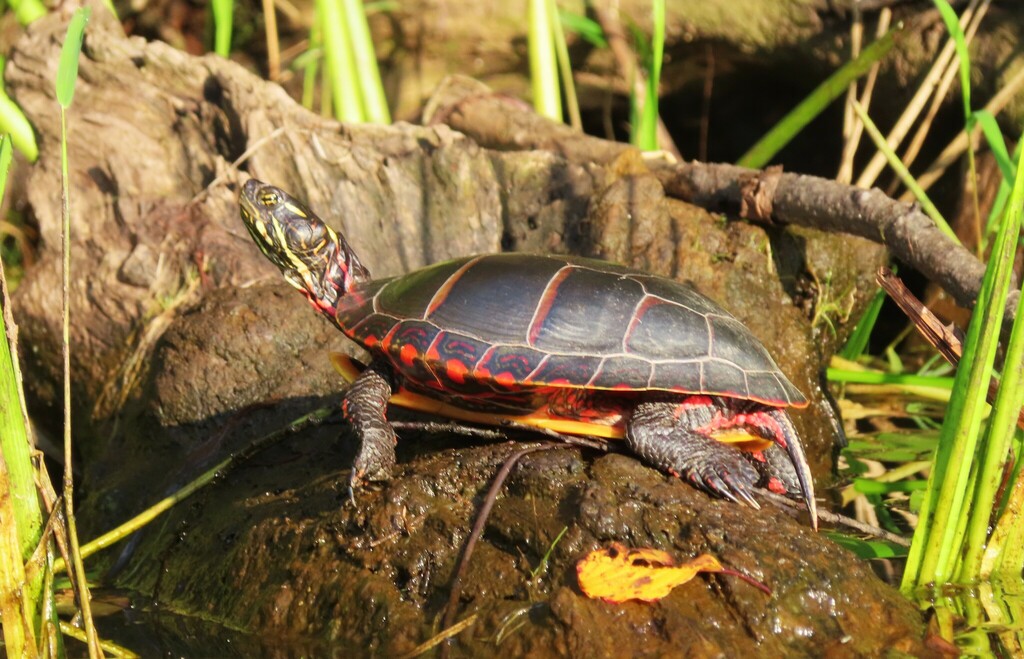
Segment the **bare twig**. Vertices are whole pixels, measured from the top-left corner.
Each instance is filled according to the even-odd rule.
[[[507,434],[498,429],[474,427],[455,422],[405,421],[390,421],[392,427],[397,431],[416,431],[431,434],[451,433],[486,439],[503,440],[508,440]]]
[[[962,355],[962,346],[963,332],[953,325],[946,326],[915,296],[891,270],[884,267],[879,269],[875,279],[914,324],[920,334],[954,367],[958,365]],[[995,400],[999,382],[991,378],[988,385],[987,399],[990,404]],[[1024,430],[1024,409],[1018,412],[1018,426]]]
[[[846,516],[820,509],[816,512],[818,519],[824,522],[853,529],[861,533],[872,536],[903,547],[909,547],[910,541],[903,537],[880,528],[867,524]],[[764,489],[759,489],[755,491],[756,496],[760,497],[780,507],[791,511],[795,516],[807,511],[805,506],[782,495],[776,494]]]
[[[246,151],[230,164],[227,172],[234,172],[247,160],[255,153],[266,145],[285,133],[287,127],[283,126],[279,126],[269,133],[252,143]],[[215,178],[204,188],[199,192],[190,200],[190,204],[198,204],[218,185],[222,183],[226,177],[226,173],[222,173]]]
[[[852,179],[852,156],[848,159],[846,155],[851,146],[851,140],[854,130],[855,116],[851,105],[857,98],[857,90],[858,82],[855,78],[848,84],[844,108],[842,133],[844,141],[843,156],[837,178],[840,182],[849,183]],[[859,6],[856,2],[852,8],[852,19],[850,29],[850,56],[853,60],[860,54],[863,37],[863,16]]]
[[[450,628],[456,614],[457,606],[462,590],[462,580],[464,576],[476,544],[482,534],[488,518],[498,495],[512,469],[522,457],[530,453],[558,448],[563,445],[555,442],[546,442],[522,448],[507,458],[495,477],[493,482],[484,499],[471,532],[467,539],[452,585],[442,625],[444,629]],[[441,651],[442,659],[447,656],[450,645],[446,642]]]
[[[985,267],[972,253],[946,236],[917,206],[895,201],[877,189],[862,190],[816,177],[782,173],[769,205],[771,214],[758,218],[748,218],[761,221],[772,220],[813,227],[824,231],[852,233],[883,244],[899,259],[915,268],[930,280],[940,285],[963,307],[972,308],[976,302]],[[743,190],[750,180],[768,175],[730,165],[690,163],[658,169],[667,193],[713,211],[738,213],[743,199]],[[1014,318],[1020,294],[1019,290],[1011,292],[1003,318],[1009,322]]]

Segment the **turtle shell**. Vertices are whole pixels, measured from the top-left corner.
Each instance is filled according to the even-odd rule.
[[[709,299],[681,283],[601,261],[569,256],[514,254],[495,254],[459,259],[436,264],[399,277],[356,284],[342,300],[334,319],[344,333],[374,354],[386,356],[403,377],[434,390],[460,392],[461,396],[546,387],[564,387],[603,390],[683,392],[748,399],[772,406],[804,406],[808,401],[780,370],[767,351],[744,325]]]

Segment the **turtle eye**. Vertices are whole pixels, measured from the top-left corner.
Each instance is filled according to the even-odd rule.
[[[262,205],[268,207],[276,206],[280,200],[279,195],[273,191],[264,191],[259,196],[259,200]]]

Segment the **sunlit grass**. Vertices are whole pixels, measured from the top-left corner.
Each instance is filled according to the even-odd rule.
[[[27,25],[32,22],[45,15],[47,11],[46,7],[41,0],[7,0],[7,4],[13,10],[18,21],[23,25]]]
[[[561,94],[558,78],[559,71],[556,54],[554,32],[547,0],[528,0],[528,34],[530,77],[534,109],[541,115],[557,121],[562,121]]]
[[[210,5],[214,21],[214,52],[223,57],[227,58],[230,54],[233,30],[233,20],[234,4],[233,0],[210,0]]]
[[[652,33],[650,45],[645,59],[647,63],[644,82],[642,100],[637,98],[639,92],[632,85],[631,106],[631,143],[643,150],[650,151],[659,149],[658,129],[659,115],[659,96],[665,41],[665,0],[652,0]]]
[[[908,401],[903,408],[907,414],[912,398],[948,399],[948,408],[938,408],[944,421],[935,437],[934,463],[923,469],[922,455],[912,456],[890,451],[881,475],[875,473],[870,484],[858,475],[844,493],[846,502],[853,496],[867,497],[881,522],[889,509],[884,503],[890,494],[911,495],[903,502],[910,526],[916,528],[902,586],[909,591],[926,583],[973,582],[985,573],[985,566],[998,564],[993,554],[1014,544],[1006,540],[1013,534],[1017,544],[1024,536],[1024,530],[1008,530],[1016,515],[996,522],[995,512],[1009,509],[1008,499],[1018,490],[1012,486],[1001,501],[995,497],[1005,483],[1003,469],[1011,443],[1020,449],[1020,433],[1014,427],[1024,394],[1018,379],[1024,353],[1012,353],[1014,337],[1006,348],[1006,370],[998,395],[1004,399],[989,411],[986,401],[1006,295],[1006,276],[1017,241],[1020,203],[1018,174],[1021,149],[1011,157],[992,112],[971,110],[970,65],[962,23],[944,0],[936,0],[957,55],[956,70],[960,75],[965,134],[980,129],[992,152],[1004,180],[986,225],[988,235],[996,236],[983,288],[970,325],[961,363],[954,380],[881,372],[862,372],[859,365],[829,370],[830,380],[845,383],[852,396],[859,397],[870,391]],[[860,114],[878,149],[905,185],[948,236],[956,239],[918,183],[862,110]],[[844,355],[856,359],[865,353],[868,332],[878,311],[877,297]],[[846,457],[857,465],[864,444],[852,441]],[[973,153],[968,156],[968,187],[977,190]],[[986,248],[981,229],[971,243],[980,252]],[[1021,570],[1021,555],[1010,561],[1008,571]],[[976,224],[981,214],[976,199],[971,201]],[[988,3],[973,2],[971,8],[983,12]],[[1009,200],[1010,180],[1016,180],[1013,202]],[[920,416],[922,430],[934,422]],[[935,69],[928,80],[937,81],[941,70]],[[1021,467],[1017,464],[1010,482],[1014,483]],[[863,406],[854,408],[856,414],[867,414]],[[1017,208],[1016,216],[1001,210]],[[993,526],[1001,535],[988,533]]]
[[[960,242],[958,237],[926,193],[920,186],[892,148],[887,144],[885,139],[866,112],[857,101],[852,101],[853,108],[864,125],[865,130],[876,146],[885,156],[888,163],[904,184],[914,195],[923,210],[935,223],[940,230],[955,243]]]
[[[975,493],[975,484],[979,483],[978,464],[972,458],[991,450],[1000,455],[985,458],[983,464],[996,466],[997,473],[982,473],[979,480],[988,483],[998,477],[998,466],[1004,458],[1012,430],[981,442],[981,422],[987,406],[985,398],[994,360],[1019,232],[1021,206],[1024,202],[1024,178],[1018,175],[1009,207],[1010,211],[996,240],[972,323],[968,329],[961,366],[958,370],[954,391],[922,510],[922,518],[916,532],[903,583],[906,589],[930,583],[944,583],[954,578],[962,541],[969,521],[968,510],[988,521],[994,490],[983,486]],[[969,505],[972,499],[981,506]],[[969,546],[964,549],[970,554],[973,549]]]
[[[67,140],[67,112],[72,103],[78,74],[78,64],[86,26],[91,10],[87,7],[76,11],[68,27],[58,64],[55,94],[60,107],[62,198],[62,320],[64,465],[63,490],[63,502],[71,559],[73,563],[77,597],[86,634],[88,651],[91,658],[103,656],[91,611],[91,598],[80,551],[74,509],[74,491],[71,406],[70,327],[71,238],[70,207],[71,200]]]
[[[993,244],[982,287],[967,334],[948,413],[946,417],[903,581],[905,591],[931,583],[940,584],[955,580],[970,581],[979,578],[988,530],[1001,502],[995,500],[1002,480],[1002,467],[1016,432],[1015,423],[1024,396],[1020,384],[1020,367],[1024,347],[1013,342],[1023,340],[1019,313],[1007,352],[1007,366],[990,419],[983,428],[982,421],[988,413],[986,397],[998,346],[1005,303],[1011,283],[1014,257],[1017,249],[1024,192],[1024,182],[1018,161],[1012,196]],[[977,119],[970,107],[970,65],[965,41],[956,16],[945,0],[934,0],[956,44],[961,80],[965,131],[970,132]],[[970,177],[977,179],[969,149]],[[980,212],[974,199],[974,216],[980,225]]]
[[[850,83],[867,73],[875,63],[881,60],[894,46],[896,36],[902,28],[902,24],[898,24],[885,35],[865,48],[858,57],[844,65],[823,82],[774,126],[737,161],[737,165],[753,168],[761,168],[771,162],[772,158],[837,98],[845,93]]]
[[[315,4],[318,29],[317,37],[322,45],[325,60],[324,75],[321,91],[322,98],[329,95],[334,117],[341,121],[359,122],[390,123],[390,116],[363,5],[357,0],[317,0]]]
[[[17,353],[3,268],[0,263],[0,292],[3,314],[0,319],[0,436],[0,519],[5,520],[0,529],[0,619],[4,619],[3,638],[9,656],[30,656],[30,649],[36,648],[41,629],[43,602],[48,595],[43,589],[43,574],[37,571],[29,578],[25,566],[42,537],[43,521],[35,484],[34,469],[31,458],[30,431],[25,406],[21,374],[16,357]],[[0,139],[0,202],[3,196],[12,153],[10,137],[3,135]]]
[[[34,162],[38,157],[38,149],[32,127],[22,111],[6,93],[0,79],[0,133],[10,135],[15,148],[25,156],[30,162]],[[5,62],[4,58],[0,56],[0,71],[4,68]]]

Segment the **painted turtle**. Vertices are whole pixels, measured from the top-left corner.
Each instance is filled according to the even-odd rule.
[[[361,439],[350,482],[388,479],[394,464],[396,435],[386,418],[386,408],[393,395],[435,402],[437,411],[470,420],[511,418],[572,433],[624,438],[629,448],[650,464],[717,495],[757,507],[749,489],[760,484],[778,492],[802,496],[816,525],[812,479],[799,438],[784,408],[806,406],[806,401],[748,329],[710,300],[681,283],[601,261],[569,256],[507,253],[448,260],[395,278],[373,279],[346,241],[299,201],[278,188],[252,179],[243,184],[239,212],[260,250],[317,309],[374,358],[344,395],[343,413]],[[748,452],[720,440],[722,435],[739,432],[761,443]]]

